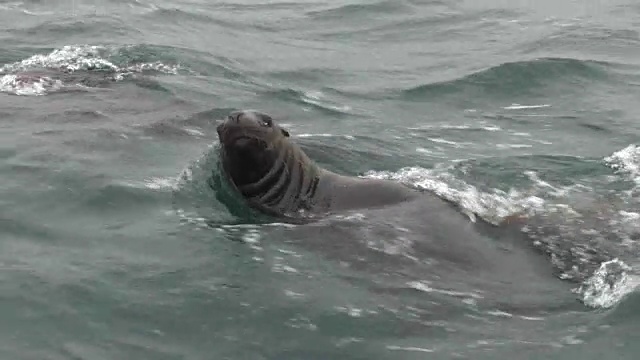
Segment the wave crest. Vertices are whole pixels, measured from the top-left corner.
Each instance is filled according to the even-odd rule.
[[[624,262],[636,257],[638,233],[638,213],[620,208],[628,205],[627,201],[609,201],[596,193],[588,186],[572,183],[558,185],[539,179],[534,171],[526,170],[522,173],[529,178],[528,184],[520,184],[506,191],[493,188],[479,188],[455,176],[455,165],[439,165],[432,169],[413,167],[403,168],[396,172],[368,172],[363,176],[399,181],[411,186],[430,191],[456,205],[473,220],[477,217],[496,225],[504,223],[508,220],[517,218],[516,225],[529,236],[532,245],[548,257],[556,275],[561,279],[577,283],[578,288],[574,289],[585,305],[595,307],[609,307],[618,303],[627,294],[634,291],[638,282],[632,273],[633,267]],[[628,147],[605,159],[610,164],[619,164],[615,168],[637,177],[636,147]]]
[[[468,91],[473,91],[485,96],[493,94],[502,96],[506,94],[511,96],[520,94],[527,95],[539,89],[552,85],[579,79],[589,80],[594,79],[603,79],[607,76],[604,67],[609,64],[603,62],[565,58],[542,58],[531,60],[505,63],[476,72],[454,80],[417,86],[403,91],[403,95],[412,98],[432,97],[438,95]],[[571,84],[574,89],[575,84]]]
[[[0,92],[11,93],[17,95],[44,95],[49,92],[59,90],[63,85],[61,81],[56,79],[52,79],[46,76],[36,77],[25,75],[15,75],[11,74],[0,77]]]
[[[627,176],[637,184],[640,185],[640,148],[636,145],[630,145],[625,148],[614,153],[604,159],[605,164],[614,170],[617,174],[624,174]]]
[[[155,73],[175,75],[181,70],[180,64],[166,64],[162,61],[138,62],[135,58],[136,49],[129,47],[111,47],[95,45],[68,45],[54,50],[47,54],[36,54],[19,61],[3,65],[0,69],[0,91],[18,95],[41,95],[59,90],[67,86],[82,84],[98,85],[122,80],[136,74]],[[80,72],[83,76],[77,76]]]
[[[590,278],[583,282],[578,291],[581,295],[585,304],[592,307],[599,308],[609,308],[620,302],[624,297],[635,290],[639,283],[638,279],[631,277],[628,273],[632,268],[618,259],[614,259],[606,262],[603,262]]]

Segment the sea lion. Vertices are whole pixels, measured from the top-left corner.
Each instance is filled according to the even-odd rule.
[[[434,283],[461,293],[470,289],[483,289],[484,302],[496,299],[496,306],[511,307],[512,311],[522,310],[525,314],[539,304],[563,306],[574,299],[568,290],[569,284],[550,281],[555,273],[571,268],[576,264],[566,252],[558,254],[563,260],[551,267],[544,257],[536,257],[529,233],[522,232],[522,226],[530,221],[524,214],[513,214],[497,225],[477,217],[473,222],[456,204],[425,190],[418,190],[394,181],[341,175],[322,168],[311,159],[269,115],[255,111],[239,111],[232,113],[216,127],[220,141],[220,160],[223,172],[229,182],[247,201],[252,208],[294,223],[316,223],[281,230],[294,233],[286,237],[289,241],[322,251],[353,269],[364,269],[368,272],[378,271],[386,276],[400,276],[400,280],[432,278]],[[366,221],[352,218],[334,219],[330,225],[312,221],[328,215],[361,209]],[[376,291],[401,291],[405,285],[397,285],[387,289],[379,287]],[[330,239],[354,239],[354,241],[326,241]]]
[[[315,217],[343,211],[365,208],[375,208],[411,200],[419,196],[419,191],[390,180],[360,178],[337,174],[321,167],[308,157],[302,149],[290,139],[289,132],[281,127],[267,114],[255,111],[238,111],[232,113],[216,127],[220,142],[220,157],[224,173],[232,186],[247,200],[249,206],[269,215],[292,218]]]

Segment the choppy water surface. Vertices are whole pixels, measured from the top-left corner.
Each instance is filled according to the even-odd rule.
[[[600,1],[315,1],[58,1],[0,1],[0,243],[1,355],[7,359],[448,359],[452,358],[487,359],[637,359],[640,299],[636,292],[640,230],[640,121],[640,6],[630,0]],[[496,223],[514,214],[528,214],[527,225],[515,232],[490,230],[486,244],[469,244],[458,238],[446,244],[424,243],[429,234],[418,231],[438,217],[419,207],[353,214],[305,226],[258,222],[236,217],[246,210],[220,179],[214,121],[237,108],[255,108],[274,114],[320,165],[350,175],[388,178],[431,191],[459,205],[469,217]]]

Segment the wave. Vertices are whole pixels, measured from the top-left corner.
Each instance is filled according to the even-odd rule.
[[[25,39],[21,41],[31,41],[37,44],[47,43],[58,44],[59,39],[69,39],[90,38],[99,39],[130,38],[135,35],[141,35],[140,31],[131,26],[121,18],[109,15],[110,16],[86,15],[81,17],[68,13],[66,17],[45,21],[33,26],[24,28],[14,28],[6,30],[17,39]]]
[[[155,6],[154,11],[144,15],[144,16],[153,18],[156,21],[161,20],[165,20],[173,22],[200,22],[207,23],[214,22],[217,20],[212,16],[210,16],[202,12],[191,11],[174,7],[168,8]],[[221,25],[230,25],[234,23],[230,20],[221,21]]]
[[[59,90],[63,87],[63,83],[57,79],[53,79],[47,76],[43,76],[15,75],[11,74],[0,77],[0,92],[10,93],[17,95],[41,95]]]
[[[574,281],[577,285],[575,291],[586,306],[611,308],[636,289],[640,280],[634,272],[639,245],[640,229],[636,204],[627,192],[602,195],[594,193],[594,189],[576,182],[558,184],[540,179],[534,171],[524,171],[524,175],[530,178],[529,187],[524,184],[505,190],[487,187],[481,188],[468,183],[456,175],[457,164],[438,166],[432,169],[409,167],[396,171],[368,171],[364,177],[390,179],[433,192],[439,196],[456,204],[473,220],[478,217],[495,225],[514,218],[525,219],[521,230],[529,235],[532,245],[548,257],[559,279]],[[617,152],[601,161],[600,165],[611,164],[624,177],[633,176],[637,165],[635,157],[637,148],[633,146]],[[609,176],[599,170],[598,176]],[[566,162],[570,158],[562,157],[561,161]],[[522,177],[516,173],[511,177]]]
[[[143,46],[111,46],[89,45],[68,45],[45,54],[35,54],[25,59],[6,64],[0,67],[0,91],[17,95],[43,95],[63,89],[67,87],[80,85],[91,87],[98,87],[133,77],[137,74],[148,75],[156,74],[175,75],[184,70],[176,60],[152,59],[156,56],[153,47]]]
[[[76,17],[87,17],[94,16],[99,13],[104,13],[108,11],[109,14],[127,15],[145,13],[155,10],[157,6],[145,0],[109,0],[107,4],[96,1],[87,2],[79,1],[57,0],[49,1],[20,0],[0,5],[0,9],[17,11],[30,16],[39,17],[64,14],[70,14]]]
[[[640,42],[640,34],[635,30],[628,28],[619,28],[605,25],[585,19],[576,18],[571,20],[547,19],[553,30],[547,35],[529,42],[525,42],[517,46],[514,50],[525,54],[537,53],[556,54],[585,54],[609,60],[614,59],[625,62],[635,58],[635,50]],[[637,62],[631,62],[637,65]]]
[[[250,21],[243,21],[242,26],[238,26],[238,19],[226,15],[218,16],[221,12],[216,9],[199,9],[191,5],[188,9],[173,7],[161,7],[157,6],[152,10],[142,15],[142,18],[147,20],[156,24],[164,22],[168,23],[175,27],[182,28],[190,33],[199,26],[209,26],[214,25],[225,30],[232,29],[239,32],[266,31],[272,31],[271,21],[267,19]],[[224,14],[229,14],[227,9]]]
[[[606,165],[612,167],[623,177],[633,175],[637,165],[637,147],[631,146],[602,159],[594,160],[563,156],[542,156],[546,162],[544,178],[531,170],[527,170],[527,166],[540,166],[539,159],[527,162],[525,157],[518,157],[514,162],[519,170],[508,177],[529,179],[510,184],[508,189],[494,188],[492,184],[477,186],[468,183],[460,172],[468,173],[471,166],[463,161],[442,164],[431,169],[409,166],[396,171],[367,171],[363,177],[390,179],[432,192],[456,205],[474,221],[478,217],[496,225],[515,218],[527,220],[516,225],[529,236],[531,246],[547,257],[557,277],[575,284],[574,291],[586,306],[605,308],[614,306],[636,289],[637,281],[634,272],[640,228],[637,224],[640,217],[624,192],[602,194],[577,177],[611,178],[611,174]],[[177,212],[188,221],[206,225],[252,220],[257,217],[225,183],[217,159],[214,146],[202,158],[185,170],[178,181],[172,184]],[[325,158],[336,159],[335,151],[342,147],[326,146],[308,140],[300,145],[321,165]],[[563,179],[567,169],[557,169],[564,166],[573,169],[572,179]],[[342,138],[330,137],[322,140],[338,140]],[[476,168],[485,168],[487,164],[483,163]]]
[[[170,191],[174,186],[174,180],[162,178],[148,178],[141,182],[137,182],[131,181],[115,182],[104,184],[98,188],[89,188],[81,197],[81,208],[97,211],[102,213],[112,211],[116,213],[123,213],[125,209],[132,211],[136,211],[147,206],[152,207],[164,201],[166,196],[170,195]]]
[[[546,87],[566,83],[572,83],[571,86],[577,88],[574,83],[581,81],[587,82],[607,80],[608,76],[607,67],[614,65],[606,62],[565,58],[542,58],[533,60],[504,63],[454,80],[422,85],[403,90],[401,96],[407,99],[419,99],[463,92],[472,92],[486,96],[496,95],[503,96],[507,94],[511,96],[518,95],[527,95],[538,92],[546,91]]]
[[[264,96],[271,99],[274,98],[278,98],[290,102],[298,103],[300,105],[304,108],[310,108],[331,116],[336,117],[359,116],[354,113],[352,107],[348,104],[342,103],[336,99],[332,99],[325,93],[321,91],[302,91],[288,88],[286,89],[267,89],[264,94]]]
[[[412,7],[407,1],[394,1],[384,0],[382,1],[367,3],[358,3],[341,5],[320,10],[307,11],[305,15],[318,19],[342,19],[346,16],[358,16],[367,15],[376,16],[380,14],[388,15],[390,13],[407,13],[411,11]]]
[[[331,24],[322,28],[315,34],[321,39],[336,41],[351,41],[356,40],[372,44],[381,42],[390,43],[400,43],[415,42],[417,48],[423,48],[421,44],[426,41],[432,44],[448,42],[453,37],[457,37],[461,31],[472,32],[485,29],[487,20],[497,18],[507,21],[521,16],[518,12],[510,10],[500,10],[488,9],[472,12],[462,10],[450,2],[438,1],[432,1],[420,3],[413,1],[398,2],[391,3],[383,2],[366,5],[352,5],[311,12],[313,21],[326,21]],[[345,17],[352,21],[345,22]],[[419,50],[423,52],[429,50]]]

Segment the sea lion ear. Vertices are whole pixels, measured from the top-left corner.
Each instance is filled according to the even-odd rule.
[[[282,133],[285,137],[290,137],[290,135],[288,131],[282,128],[280,129]]]

